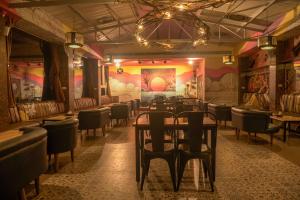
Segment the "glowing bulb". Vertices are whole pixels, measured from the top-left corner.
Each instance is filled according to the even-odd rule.
[[[192,65],[194,63],[193,60],[189,60],[188,63],[190,65]]]
[[[120,68],[121,65],[120,62],[118,62],[114,65],[118,68]]]
[[[138,27],[139,30],[143,30],[143,28],[144,28],[142,24],[139,24]]]
[[[149,42],[145,40],[143,44],[146,46],[150,45],[149,44]]]
[[[172,14],[168,11],[167,11],[163,13],[165,19],[171,19],[172,18]]]
[[[136,37],[136,38],[138,42],[141,42],[142,40],[143,39],[139,36]]]

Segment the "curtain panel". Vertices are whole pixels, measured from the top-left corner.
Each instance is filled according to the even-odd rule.
[[[43,53],[44,59],[44,80],[42,98],[43,101],[48,100],[55,100],[59,102],[65,102],[65,97],[62,89],[61,82],[59,78],[60,71],[59,50],[59,46],[55,44],[47,43],[49,42],[42,41],[41,44],[41,49]]]
[[[105,65],[104,68],[105,72],[104,70],[105,74],[106,86],[107,95],[111,97],[111,92],[109,80],[109,66]]]
[[[8,104],[9,108],[12,108],[16,106],[16,102],[13,91],[11,77],[9,71],[9,69],[7,69],[7,83],[8,99]],[[6,36],[6,48],[7,60],[7,64],[9,64],[10,57],[11,53],[12,43],[12,32],[11,30],[8,36]]]
[[[97,84],[98,84],[97,80],[98,72],[97,73],[98,65],[98,61],[94,59],[89,59],[83,58],[84,63],[83,72],[83,90],[82,97],[85,97],[96,98],[96,95],[95,88],[97,88]]]

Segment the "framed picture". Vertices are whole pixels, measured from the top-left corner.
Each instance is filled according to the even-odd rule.
[[[21,91],[21,81],[20,79],[12,78],[11,79],[12,88],[15,99],[21,99],[21,94],[22,96]]]

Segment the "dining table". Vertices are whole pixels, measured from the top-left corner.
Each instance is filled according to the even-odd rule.
[[[142,150],[144,147],[144,131],[149,130],[150,127],[149,120],[145,115],[144,117],[140,117],[138,120],[133,123],[133,125],[135,129],[135,151],[136,157],[135,161],[136,169],[136,181],[139,182],[140,180],[141,160]],[[213,179],[215,182],[216,166],[216,155],[217,133],[217,125],[216,121],[208,117],[204,117],[203,120],[203,126],[204,132],[208,135],[206,136],[210,135],[210,143],[209,145],[211,149],[211,160],[213,175]],[[174,129],[179,130],[183,130],[187,129],[188,125],[186,118],[180,118],[178,119],[178,123],[174,123],[174,118],[165,118],[164,126],[166,130]],[[205,141],[207,142],[209,141],[206,137]]]

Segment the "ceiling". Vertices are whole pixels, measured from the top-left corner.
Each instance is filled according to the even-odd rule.
[[[34,8],[39,7],[59,20],[70,28],[83,34],[87,44],[98,47],[107,53],[118,54],[125,51],[129,54],[153,52],[157,53],[162,51],[161,49],[140,47],[137,43],[134,36],[136,28],[136,23],[138,19],[148,13],[152,8],[141,4],[136,0],[123,0],[119,1],[113,0],[54,0],[45,0],[19,1],[14,0],[9,3],[14,7],[30,7]],[[201,47],[194,49],[183,49],[180,51],[204,51],[208,49],[213,52],[216,51],[232,50],[234,45],[246,40],[254,40],[250,37],[257,32],[264,32],[266,29],[276,18],[299,5],[299,0],[233,0],[218,8],[208,8],[196,10],[195,14],[205,22],[210,27],[210,38],[208,43],[208,47]]]

